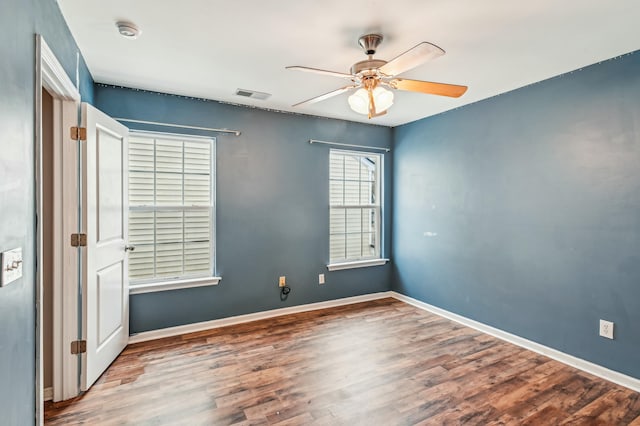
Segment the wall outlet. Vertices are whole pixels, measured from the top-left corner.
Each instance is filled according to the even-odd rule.
[[[318,282],[320,285],[325,284],[325,278],[324,274],[319,274],[318,278]]]
[[[285,287],[286,285],[286,276],[280,276],[279,279],[279,287]]]
[[[614,323],[612,322],[600,319],[599,326],[599,335],[606,338],[613,339],[614,337]]]

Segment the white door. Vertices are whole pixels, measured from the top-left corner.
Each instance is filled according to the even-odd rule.
[[[127,345],[129,334],[129,306],[127,246],[128,226],[128,129],[89,104],[82,103],[82,127],[86,128],[87,135],[81,162],[81,173],[83,177],[82,206],[83,228],[87,236],[87,244],[82,256],[82,303],[82,334],[87,346],[86,351],[82,358],[81,387],[83,391],[90,387]]]

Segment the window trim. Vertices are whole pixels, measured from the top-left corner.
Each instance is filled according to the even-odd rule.
[[[191,209],[210,209],[211,239],[211,268],[208,274],[197,274],[172,278],[166,277],[136,280],[129,284],[129,294],[139,294],[196,287],[217,285],[222,278],[216,274],[217,266],[216,262],[217,256],[216,207],[217,167],[217,137],[184,134],[167,132],[144,131],[131,129],[130,136],[136,137],[183,141],[206,142],[211,143],[211,181],[210,196],[211,202],[210,207],[198,206],[192,206]],[[129,211],[133,211],[147,207],[133,206],[128,205]],[[155,206],[156,210],[170,209],[170,206]]]
[[[367,267],[374,266],[380,266],[386,264],[390,260],[387,258],[373,258],[371,259],[362,260],[343,262],[337,263],[333,263],[326,265],[329,271],[336,271],[350,269]]]
[[[370,156],[374,156],[378,158],[378,162],[376,174],[377,205],[337,205],[333,206],[329,199],[329,213],[334,208],[358,208],[362,209],[367,208],[372,208],[376,209],[378,217],[378,225],[375,231],[375,236],[377,244],[375,255],[366,257],[340,259],[336,261],[332,261],[331,256],[331,250],[329,250],[329,262],[327,265],[328,271],[383,265],[390,259],[383,258],[382,236],[383,232],[384,188],[383,190],[384,170],[384,153],[373,152],[366,150],[359,151],[331,148],[329,150],[329,177],[328,182],[330,187],[331,179],[331,153],[335,152],[354,155],[359,157]],[[331,232],[329,229],[329,242],[331,239]]]
[[[181,289],[208,286],[214,286],[218,285],[222,278],[218,276],[213,276],[211,277],[202,277],[159,282],[157,281],[130,285],[129,290],[130,295]]]

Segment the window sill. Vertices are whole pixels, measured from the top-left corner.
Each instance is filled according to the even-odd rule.
[[[187,279],[173,281],[159,282],[140,284],[130,286],[129,291],[130,295],[164,291],[182,289],[197,287],[218,285],[218,284],[222,277],[207,277],[203,278]]]
[[[329,271],[334,271],[350,269],[366,267],[383,265],[387,263],[389,259],[382,258],[380,259],[373,259],[354,261],[345,262],[339,263],[328,264],[327,267]]]

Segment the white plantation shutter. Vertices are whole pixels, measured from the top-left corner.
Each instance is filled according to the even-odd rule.
[[[213,272],[213,223],[212,216],[214,173],[214,139],[194,139],[169,136],[131,135],[129,147],[129,240],[136,248],[129,256],[129,276],[132,282],[141,282],[194,277],[211,276]]]
[[[381,154],[335,150],[330,150],[330,263],[379,258],[380,254],[380,180]]]

